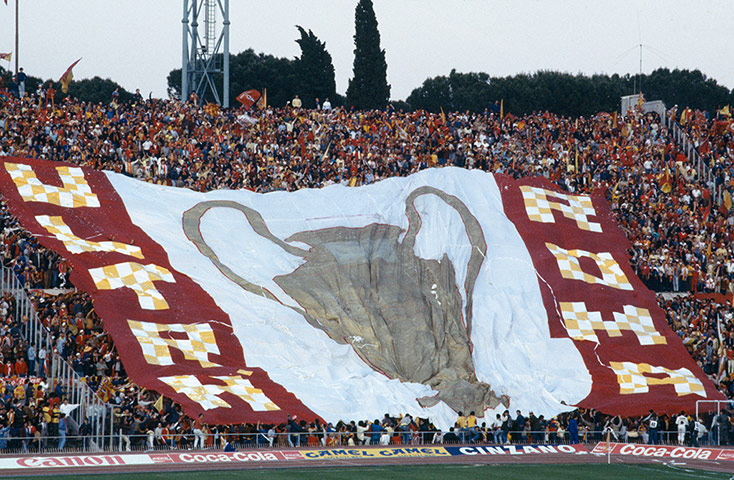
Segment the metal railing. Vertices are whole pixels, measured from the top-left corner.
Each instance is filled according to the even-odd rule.
[[[49,392],[60,392],[73,405],[79,405],[68,414],[78,425],[82,424],[85,418],[89,419],[93,431],[92,443],[96,449],[104,449],[104,439],[112,434],[113,425],[111,411],[112,406],[104,402],[86,382],[59,353],[54,350],[54,335],[40,320],[37,312],[23,284],[11,268],[3,266],[0,269],[0,293],[10,293],[15,298],[14,317],[20,327],[21,336],[36,353],[35,369],[39,376],[46,379]],[[38,356],[43,347],[47,353],[43,359]],[[30,376],[35,372],[29,372]]]
[[[474,432],[456,430],[456,439],[450,440],[446,432],[437,431],[397,432],[387,435],[381,434],[373,438],[370,431],[365,432],[364,439],[360,440],[355,432],[248,433],[219,432],[198,434],[188,431],[184,433],[156,433],[152,431],[142,434],[126,434],[119,430],[117,434],[98,437],[75,435],[58,436],[38,435],[30,437],[0,437],[0,453],[5,454],[76,452],[138,452],[161,451],[222,450],[229,444],[231,449],[240,450],[308,448],[385,447],[440,445],[482,445],[509,448],[520,448],[524,445],[567,445],[572,443],[567,431],[511,431],[506,435],[489,431],[473,439]],[[653,444],[647,435],[617,433],[610,434],[610,441],[637,444]],[[607,430],[601,431],[580,431],[577,444],[594,445],[607,439]],[[720,445],[715,432],[707,432],[692,442],[688,432],[684,442],[688,446]],[[678,431],[659,431],[655,445],[678,445]]]
[[[682,128],[678,122],[670,117],[668,111],[664,119],[665,125],[672,134],[675,141],[680,145],[688,160],[690,165],[694,166],[698,175],[698,180],[703,180],[706,184],[711,186],[712,192],[712,202],[717,205],[720,205],[723,199],[723,185],[717,185],[715,176],[712,168],[701,157],[696,147],[691,140],[687,132]]]

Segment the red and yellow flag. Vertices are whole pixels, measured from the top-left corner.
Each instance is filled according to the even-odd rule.
[[[154,407],[158,410],[158,412],[162,413],[163,409],[163,397],[164,396],[160,395],[158,400],[154,403]]]
[[[670,193],[672,190],[672,181],[670,173],[669,167],[666,166],[665,173],[661,176],[660,185],[660,190],[664,193]]]
[[[263,109],[267,108],[267,90],[268,89],[264,88],[262,90],[262,94],[260,98],[256,103],[256,106],[262,110]]]
[[[220,109],[218,105],[214,103],[208,103],[208,104],[204,106],[204,111],[208,114],[212,116],[218,116],[220,113]]]
[[[61,83],[63,93],[68,93],[68,88],[70,83],[73,79],[73,74],[72,70],[75,65],[82,59],[80,58],[69,66],[58,81]]]
[[[245,109],[249,109],[254,104],[261,98],[261,93],[256,90],[253,89],[242,92],[235,99],[242,104]]]
[[[723,198],[719,210],[723,215],[727,215],[730,210],[731,210],[734,203],[732,199],[731,195],[728,190],[724,190]]]

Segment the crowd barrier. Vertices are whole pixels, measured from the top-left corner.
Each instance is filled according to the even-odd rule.
[[[52,332],[43,325],[23,285],[11,268],[3,266],[0,269],[0,292],[11,294],[15,300],[14,318],[20,321],[21,336],[36,352],[36,359],[34,369],[39,376],[44,378],[49,392],[60,391],[69,400],[69,404],[78,406],[68,414],[76,425],[81,425],[85,418],[89,419],[93,433],[92,442],[99,448],[113,434],[113,422],[111,416],[111,405],[105,403],[87,383],[84,378],[75,373],[70,363],[54,350]],[[39,355],[41,347],[45,347],[46,355],[42,359]]]
[[[73,370],[70,364],[54,350],[52,333],[42,324],[25,288],[11,268],[2,266],[0,270],[0,291],[12,294],[15,299],[15,318],[20,320],[21,336],[38,351],[41,346],[47,347],[47,358],[35,359],[43,368],[37,368],[38,373],[45,378],[51,392],[59,385],[70,403],[79,406],[69,414],[78,425],[87,417],[92,425],[92,436],[68,435],[64,437],[39,436],[31,438],[9,436],[8,431],[0,434],[0,453],[46,452],[59,450],[75,452],[124,451],[129,450],[157,450],[201,448],[193,434],[173,434],[164,445],[154,434],[126,435],[115,431],[113,415],[114,406],[106,403]],[[353,435],[339,432],[326,434],[278,434],[270,438],[266,434],[220,433],[204,435],[204,448],[221,449],[229,440],[236,448],[245,449],[276,446],[280,448],[339,445],[349,445]],[[691,166],[696,169],[699,179],[711,186],[713,203],[720,204],[723,198],[723,186],[717,185],[712,168],[701,158],[689,136],[677,122],[665,115],[664,123],[685,153]],[[376,440],[376,445],[419,444],[444,444],[441,432],[420,432],[412,433],[396,432],[391,438]],[[548,432],[510,432],[510,444],[569,444],[568,432],[560,435]],[[678,431],[659,432],[660,445],[678,445]],[[605,436],[603,432],[582,432],[579,438],[580,443],[595,444]],[[646,436],[631,432],[621,438],[612,438],[623,443],[647,443]],[[721,445],[715,432],[707,432],[700,441],[705,445]],[[468,443],[475,434],[469,432],[457,432],[460,444]],[[497,445],[497,439],[492,432],[480,440],[482,444]],[[370,434],[366,431],[367,445],[371,444]],[[351,441],[356,445],[363,445],[354,437]]]
[[[156,451],[223,450],[230,444],[230,449],[241,450],[253,450],[267,448],[317,448],[355,446],[482,445],[572,445],[568,432],[509,432],[507,441],[498,440],[492,432],[473,440],[474,432],[466,431],[456,431],[457,439],[453,441],[443,438],[446,432],[436,431],[421,431],[417,432],[395,432],[390,436],[381,435],[374,440],[367,431],[364,442],[358,439],[356,433],[277,433],[270,436],[265,433],[211,433],[198,435],[191,433],[159,436],[152,432],[136,435],[119,432],[113,435],[80,436],[76,435],[23,437],[0,436],[0,454],[47,453],[139,452]],[[607,440],[607,431],[586,431],[579,434],[578,444],[593,445]],[[609,440],[615,442],[646,445],[651,444],[647,435],[615,435],[609,432]],[[683,444],[690,446],[705,446],[722,445],[714,432],[708,432],[694,442],[687,435]],[[679,446],[677,431],[660,431],[655,445]]]
[[[723,200],[723,185],[716,185],[716,179],[711,167],[701,157],[686,131],[681,127],[679,123],[671,118],[666,114],[664,119],[665,125],[672,133],[675,140],[681,147],[685,153],[690,165],[694,167],[698,175],[698,179],[702,181],[711,188],[713,204],[720,205]]]

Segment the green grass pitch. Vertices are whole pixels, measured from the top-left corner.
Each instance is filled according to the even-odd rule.
[[[127,473],[117,474],[73,476],[53,475],[55,479],[116,480],[195,480],[264,479],[273,480],[294,478],[308,480],[351,479],[349,480],[404,479],[424,480],[435,478],[459,478],[463,480],[482,479],[500,479],[507,480],[537,478],[545,480],[614,480],[622,478],[629,480],[642,479],[689,480],[693,479],[710,480],[722,479],[729,480],[734,477],[734,471],[730,473],[711,472],[687,467],[646,464],[614,464],[532,465],[483,465],[436,465],[396,466],[307,468],[211,471],[156,473]]]

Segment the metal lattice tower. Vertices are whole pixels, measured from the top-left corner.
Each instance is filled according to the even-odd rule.
[[[209,91],[218,104],[229,108],[229,0],[183,0],[183,7],[182,32],[183,36],[182,49],[182,73],[181,94],[182,100],[187,100],[192,93],[196,93],[201,102]],[[222,74],[223,80],[222,90],[224,95],[221,100],[215,84],[215,74]],[[223,19],[220,31],[217,34],[217,10],[221,14]],[[199,18],[203,20],[203,29],[199,29]]]

